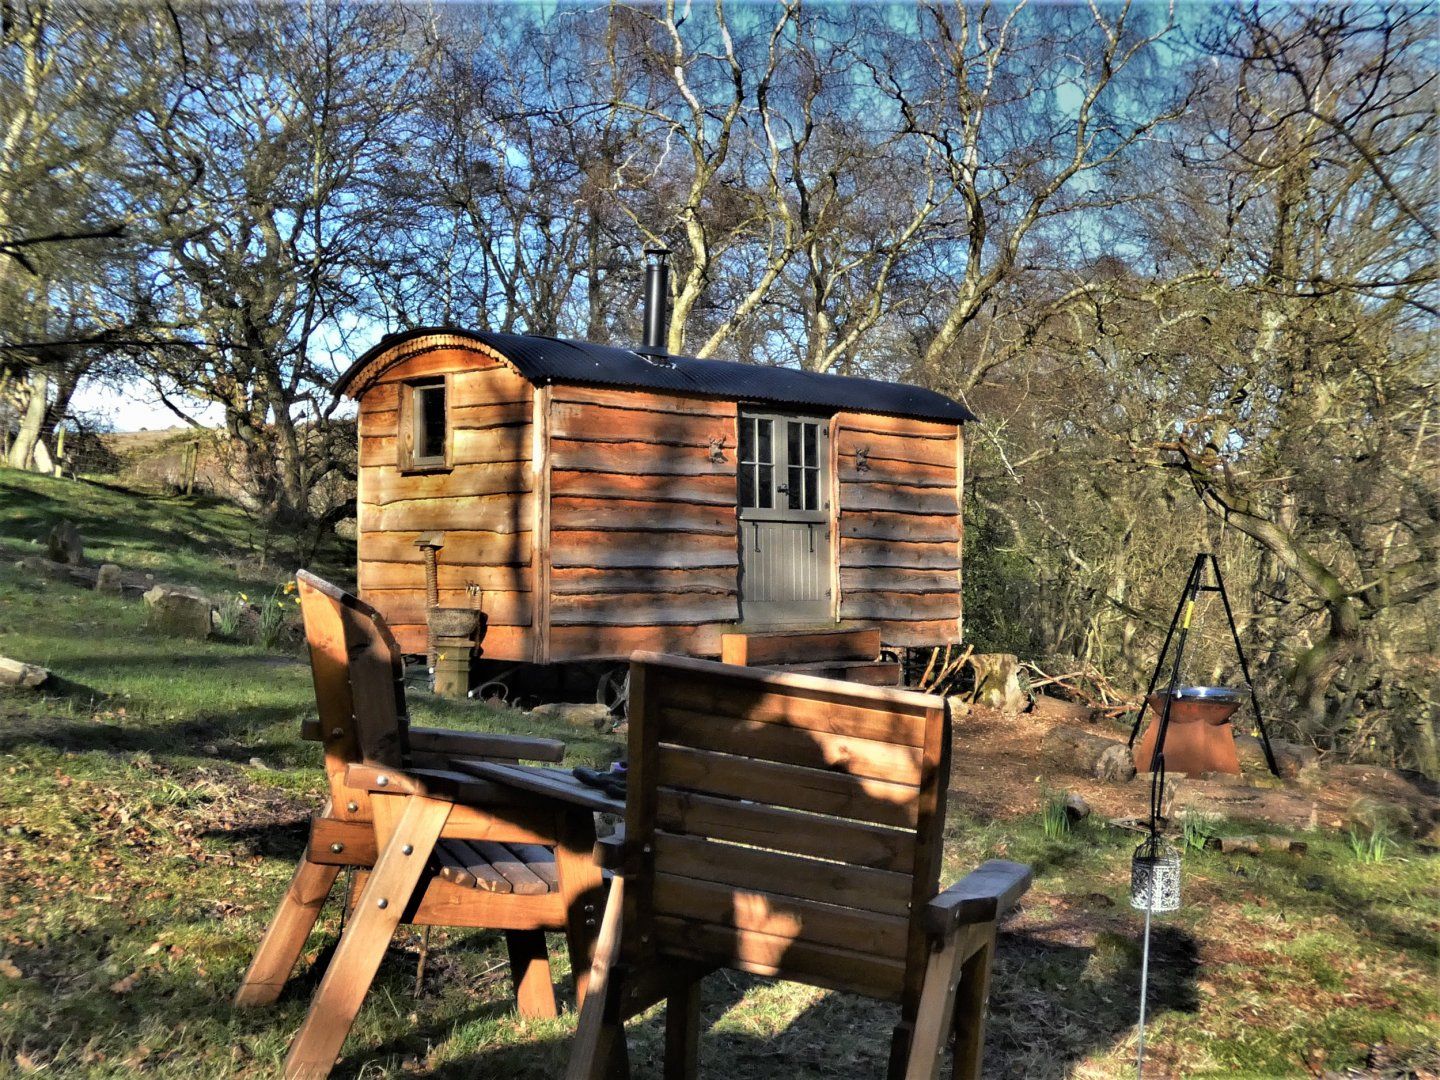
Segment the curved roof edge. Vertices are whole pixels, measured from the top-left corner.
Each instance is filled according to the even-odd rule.
[[[347,393],[374,360],[406,342],[425,337],[442,338],[428,348],[473,347],[503,359],[534,385],[575,384],[641,389],[787,405],[850,410],[958,424],[977,419],[967,407],[940,393],[908,384],[729,361],[672,356],[660,363],[631,350],[560,338],[468,330],[451,326],[421,328],[387,335],[357,359],[336,381],[336,392]]]

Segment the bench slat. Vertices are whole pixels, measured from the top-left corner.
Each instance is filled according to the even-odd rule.
[[[913,866],[914,834],[851,821],[816,816],[744,802],[661,788],[658,794],[656,822],[663,829],[751,845],[906,874]]]
[[[920,748],[815,731],[791,728],[778,724],[701,713],[664,706],[659,710],[660,728],[656,736],[660,742],[899,783],[918,784],[922,773],[922,752]]]
[[[794,897],[848,905],[862,911],[904,916],[910,911],[911,877],[905,874],[805,858],[660,831],[654,835],[655,865],[657,871],[753,890],[771,891]]]
[[[503,845],[491,842],[479,841],[470,844],[486,861],[510,883],[512,892],[517,895],[541,895],[551,891],[547,883],[529,869],[520,857]]]
[[[682,747],[661,745],[658,756],[659,784],[812,812],[901,827],[915,827],[918,812],[916,787],[798,766],[768,762]]]

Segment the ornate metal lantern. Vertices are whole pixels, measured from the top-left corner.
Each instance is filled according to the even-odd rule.
[[[1153,913],[1176,911],[1180,905],[1181,855],[1153,833],[1135,849],[1132,857],[1131,876],[1131,904],[1133,908]]]

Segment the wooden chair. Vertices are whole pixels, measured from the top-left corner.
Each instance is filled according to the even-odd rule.
[[[381,617],[371,607],[304,570],[297,575],[320,717],[304,734],[322,741],[330,798],[313,820],[305,854],[236,995],[237,1006],[261,1005],[277,1000],[342,866],[357,868],[351,915],[285,1063],[288,1077],[324,1077],[331,1069],[398,923],[504,929],[520,1013],[528,1018],[557,1016],[544,930],[565,930],[580,993],[586,983],[603,891],[602,873],[593,860],[594,828],[590,811],[542,800],[477,778],[466,770],[519,759],[560,760],[565,747],[556,740],[411,728],[406,717],[401,652]]]
[[[946,891],[938,892],[951,731],[944,699],[915,693],[652,654],[635,654],[629,684],[629,782],[624,840],[601,842],[621,873],[611,885],[567,1077],[578,1080],[625,1072],[623,1020],[666,999],[666,1078],[695,1076],[700,977],[723,966],[899,1002],[901,1019],[892,1039],[889,1077],[934,1078],[953,1032],[956,1077],[978,1077],[983,1045],[983,1020],[998,920],[1029,886],[1030,869],[1012,862],[990,861]]]

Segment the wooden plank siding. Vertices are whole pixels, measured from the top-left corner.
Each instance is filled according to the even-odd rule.
[[[962,607],[960,576],[962,544],[961,505],[963,430],[953,425],[848,412],[836,416],[838,520],[837,551],[840,620],[846,624],[879,627],[884,644],[895,646],[930,645],[960,640]]]
[[[536,598],[533,586],[536,526],[532,460],[534,388],[512,368],[481,351],[448,346],[439,338],[436,347],[408,347],[405,355],[378,358],[371,378],[360,395],[358,423],[360,474],[357,490],[358,574],[361,597],[381,611],[406,652],[425,651],[425,577],[422,552],[414,543],[423,535],[439,535],[442,545],[437,556],[440,605],[482,610],[486,624],[481,655],[493,659],[526,660],[534,657]],[[402,468],[400,417],[405,384],[419,378],[445,377],[447,384],[448,469],[411,472]]]
[[[423,556],[415,540],[438,533],[443,542],[438,559],[442,605],[478,608],[487,615],[486,658],[542,662],[626,658],[635,650],[671,651],[698,657],[719,656],[721,634],[741,619],[737,497],[737,401],[615,387],[534,386],[499,356],[456,335],[405,342],[371,362],[359,383],[357,517],[359,590],[387,618],[407,652],[425,650]],[[963,430],[952,425],[841,410],[830,419],[832,571],[830,579],[835,618],[846,627],[878,629],[886,646],[931,645],[960,640],[963,453]],[[447,384],[447,468],[403,471],[406,382],[444,377]]]
[[[628,390],[559,386],[552,388],[549,505],[551,575],[548,595],[549,657],[553,660],[626,657],[636,649],[676,649],[697,657],[718,655],[720,631],[739,619],[736,499],[736,404],[730,402]]]

